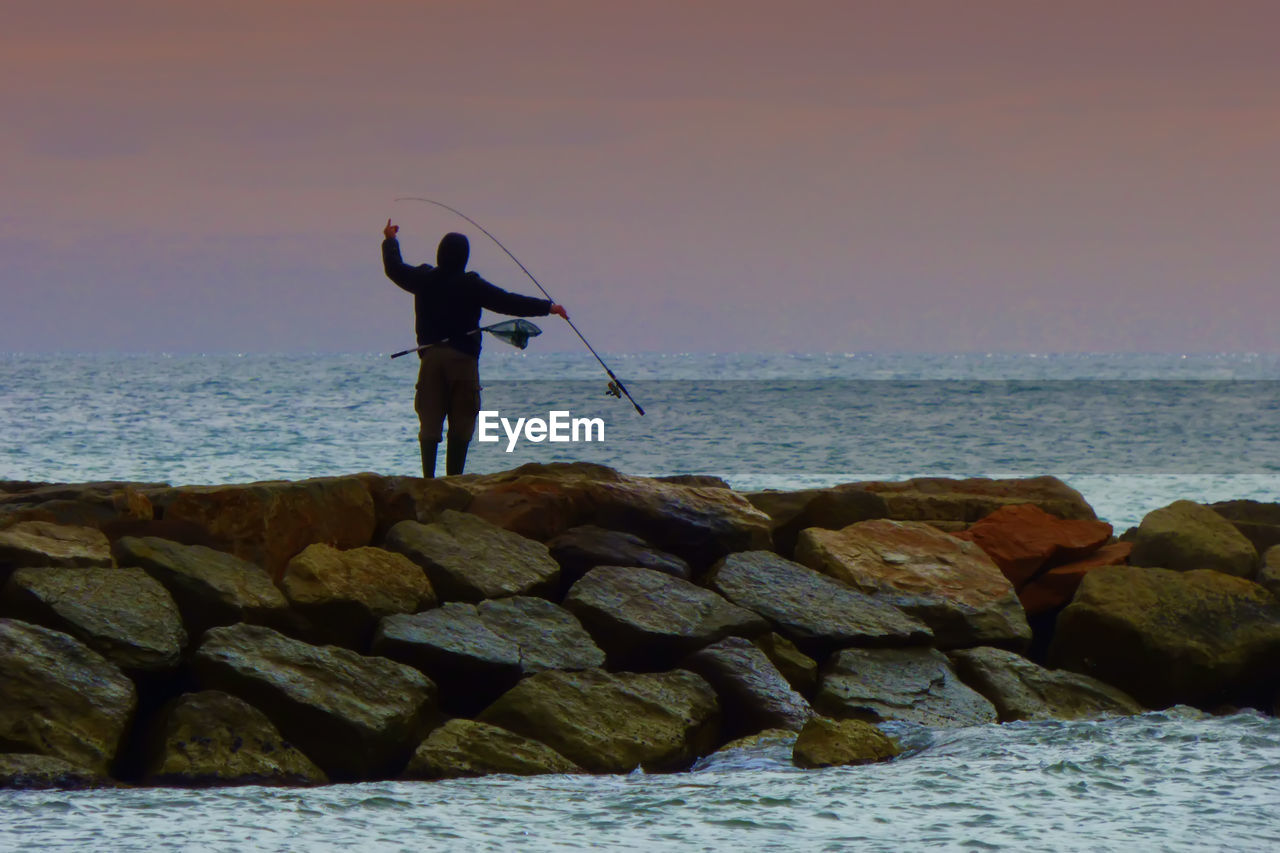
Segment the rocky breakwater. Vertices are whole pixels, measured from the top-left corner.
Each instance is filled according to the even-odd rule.
[[[946,726],[1133,713],[1173,703],[1270,705],[1280,682],[1280,610],[1253,541],[1265,512],[1251,506],[1247,534],[1214,509],[1180,503],[1156,513],[1119,543],[1076,492],[1052,478],[861,483],[801,492],[737,493],[715,478],[640,478],[580,462],[433,480],[373,475],[221,486],[0,484],[0,786],[318,784],[369,779],[680,770],[715,751],[786,742],[802,768],[889,760],[900,748],[875,726],[887,721]]]

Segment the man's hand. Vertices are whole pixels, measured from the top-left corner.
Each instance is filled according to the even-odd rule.
[[[549,310],[549,314],[557,315],[568,321],[569,317],[563,306],[555,303],[552,303]]]
[[[399,226],[393,225],[390,219],[388,219],[387,224],[383,231],[384,237],[388,239],[395,238],[399,230]]]

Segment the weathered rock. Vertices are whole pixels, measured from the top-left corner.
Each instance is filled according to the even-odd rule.
[[[889,513],[888,504],[882,496],[855,486],[845,485],[824,489],[812,489],[788,492],[770,490],[745,494],[752,504],[769,515],[772,521],[772,532],[775,550],[784,556],[791,557],[800,531],[809,528],[840,529],[860,521],[886,517]]]
[[[136,707],[136,691],[133,684],[115,665],[65,633],[9,619],[0,619],[0,744],[7,750],[36,753],[60,758],[100,774],[107,773]]]
[[[1235,701],[1280,679],[1280,601],[1257,584],[1216,571],[1196,570],[1185,572],[1132,566],[1099,568],[1086,575],[1072,603],[1060,614],[1048,659],[1053,666],[1089,675],[1124,690],[1149,709],[1181,703],[1204,707]]]
[[[772,728],[800,730],[814,714],[808,702],[792,688],[762,650],[748,640],[738,637],[730,637],[695,652],[683,661],[682,666],[702,676],[716,690],[723,717],[722,734],[728,737],[739,737]]]
[[[1262,566],[1256,578],[1257,583],[1267,589],[1278,598],[1280,598],[1280,546],[1271,546],[1263,556]]]
[[[428,675],[440,687],[440,703],[445,709],[460,714],[473,714],[508,689],[522,676],[520,647],[512,640],[496,633],[482,620],[475,604],[455,602],[412,615],[399,614],[386,617],[380,622],[372,643],[373,653],[407,664]]]
[[[691,569],[685,561],[675,556],[653,548],[641,538],[632,534],[585,525],[567,530],[547,543],[551,555],[561,567],[561,583],[566,586],[573,584],[589,571],[598,566],[618,566],[647,568],[686,580],[691,577]]]
[[[1231,500],[1210,504],[1209,508],[1228,520],[1253,543],[1258,553],[1262,554],[1270,548],[1280,545],[1280,503],[1269,503],[1250,500]]]
[[[376,524],[374,503],[366,486],[356,476],[218,486],[188,486],[155,493],[151,500],[162,508],[165,520],[186,520],[203,526],[213,535],[231,543],[233,554],[263,567],[274,579],[280,577],[290,559],[309,545],[321,542],[343,550],[370,545]]]
[[[596,669],[575,672],[549,671],[526,678],[481,713],[480,720],[540,741],[591,773],[625,773],[641,766],[647,771],[679,770],[714,748],[718,731],[718,710],[715,691],[703,678],[683,669],[665,673],[610,673]]]
[[[660,482],[688,486],[732,489],[731,485],[721,477],[713,475],[691,474],[676,474],[655,477],[654,479]]]
[[[713,569],[710,586],[730,601],[764,616],[776,629],[807,653],[822,654],[844,646],[890,646],[928,643],[933,633],[920,621],[891,606],[811,569],[766,551],[736,553],[728,556]]]
[[[1107,542],[1113,533],[1111,524],[1095,520],[1058,518],[1031,504],[1005,506],[974,523],[964,531],[954,534],[959,538],[975,543],[990,556],[1014,585],[1020,588],[1043,568],[1084,558]]]
[[[429,523],[435,520],[444,509],[465,511],[472,498],[471,492],[451,478],[425,478],[380,475],[368,473],[356,475],[364,484],[372,497],[376,515],[375,542],[381,542],[396,523],[406,520]]]
[[[41,789],[78,790],[107,787],[113,787],[117,784],[104,774],[52,756],[28,753],[0,754],[0,789]]]
[[[680,579],[649,569],[605,566],[593,569],[572,587],[564,602],[564,607],[576,615],[608,655],[612,665],[620,668],[649,670],[666,668],[684,655],[731,635],[752,636],[769,631],[769,624],[756,613],[731,603],[716,593]]]
[[[100,529],[113,544],[122,538],[131,537],[136,539],[147,538],[165,540],[182,545],[197,545],[229,554],[232,549],[231,543],[212,534],[202,525],[192,521],[155,519],[116,519],[101,525]]]
[[[992,702],[998,712],[1000,721],[1092,718],[1113,715],[1132,715],[1142,713],[1142,707],[1125,693],[1098,680],[1073,672],[1045,669],[1011,651],[990,647],[952,651],[950,657],[960,678]]]
[[[1258,568],[1258,554],[1252,543],[1227,520],[1208,507],[1190,501],[1180,500],[1166,507],[1152,511],[1143,518],[1133,542],[1130,563],[1135,566],[1155,567],[1181,571],[1208,569],[1239,577],[1252,577]]]
[[[436,605],[435,596],[422,568],[402,554],[373,547],[365,547],[342,551],[321,543],[309,546],[288,562],[281,586],[290,603],[309,623],[308,638],[360,650],[366,649],[380,618],[397,613],[410,613]]]
[[[549,747],[537,741],[485,723],[459,718],[455,718],[434,730],[418,748],[403,775],[407,779],[442,779],[499,774],[525,776],[551,774],[582,773],[582,769]]]
[[[266,627],[241,625],[210,629],[192,661],[202,687],[233,693],[266,714],[287,740],[297,746],[335,781],[392,776],[400,771],[432,722],[436,686],[414,668],[384,658],[366,657],[336,646],[316,647],[291,638]]]
[[[633,533],[662,550],[670,552],[700,568],[733,551],[770,547],[769,519],[740,495],[724,488],[686,485],[624,475],[612,469],[587,463],[529,464],[508,472],[478,477],[466,484],[475,496],[468,510],[502,527],[544,542],[571,528],[586,524]]]
[[[153,517],[153,507],[143,490],[149,485],[119,482],[100,482],[80,484],[34,484],[16,494],[0,494],[0,516],[20,522],[26,520],[46,522],[61,526],[101,528],[110,523],[122,520],[145,520]]]
[[[854,524],[840,530],[810,529],[801,532],[796,549],[797,561],[912,615],[929,626],[939,647],[948,648],[990,644],[1022,648],[1031,640],[1031,630],[1010,581],[977,545],[959,540],[924,523],[877,519]]]
[[[815,660],[802,652],[795,644],[777,632],[770,632],[756,637],[752,640],[766,655],[795,691],[805,696],[811,696],[818,683],[818,666]]]
[[[838,653],[824,666],[821,687],[814,701],[815,710],[824,715],[875,722],[899,720],[930,726],[967,726],[995,722],[998,713],[987,699],[961,682],[952,670],[945,655],[933,649],[847,649]]]
[[[434,590],[442,601],[475,601],[506,596],[551,594],[556,588],[560,568],[543,544],[503,529],[477,516],[445,509],[431,525],[408,520],[399,522],[389,532],[385,540],[386,548],[405,555],[424,570]]]
[[[113,565],[109,541],[101,532],[93,528],[67,526],[41,521],[22,521],[0,530],[0,583],[4,582],[15,569],[25,567],[108,567]]]
[[[540,598],[519,596],[483,601],[477,607],[480,620],[494,633],[514,643],[519,650],[520,668],[523,675],[554,669],[575,670],[604,666],[605,655],[576,617],[566,609]]]
[[[1096,519],[1095,512],[1078,492],[1051,475],[1029,478],[997,479],[980,478],[962,479],[936,478],[918,478],[901,481],[880,481],[848,484],[847,488],[857,488],[876,493],[886,500],[889,517],[898,520],[941,520],[974,522],[1007,505],[1032,504],[1061,519]]]
[[[309,758],[283,739],[267,716],[241,699],[224,692],[211,690],[182,695],[163,710],[159,723],[160,738],[145,776],[147,784],[189,786],[270,785],[314,785],[327,783],[327,777]]]
[[[133,672],[161,672],[176,669],[188,640],[176,603],[164,587],[140,568],[23,568],[13,574],[0,597],[6,614],[73,635],[122,669]]]
[[[793,747],[793,761],[798,767],[807,768],[865,764],[888,760],[901,753],[894,741],[871,724],[855,719],[836,720],[823,717],[814,717],[802,729]]]
[[[1115,542],[1103,546],[1086,558],[1049,569],[1028,582],[1019,592],[1019,599],[1027,615],[1033,616],[1059,609],[1070,602],[1086,574],[1102,566],[1126,565],[1133,545],[1128,542]]]
[[[264,570],[233,555],[198,545],[185,545],[163,539],[123,537],[113,543],[112,552],[120,566],[141,568],[163,585],[171,595],[191,636],[198,637],[209,627],[243,622],[272,625],[282,622],[289,604]]]

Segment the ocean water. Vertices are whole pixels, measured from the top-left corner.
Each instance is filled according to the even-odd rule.
[[[746,847],[771,850],[1280,850],[1280,721],[1250,713],[1218,717],[1172,711],[1110,721],[992,725],[952,731],[890,726],[910,750],[892,763],[804,772],[788,766],[785,749],[715,757],[682,774],[374,783],[299,790],[252,788],[205,791],[151,789],[81,792],[0,792],[0,849],[470,850],[533,849],[719,850]],[[638,355],[605,357],[648,412],[644,417],[605,393],[606,377],[590,356],[518,353],[490,344],[482,363],[484,405],[513,421],[559,410],[603,421],[604,441],[588,443],[521,442],[508,454],[505,441],[473,445],[468,470],[496,472],[525,462],[588,459],[637,474],[707,473],[722,476],[738,489],[793,488],[913,476],[1059,476],[1081,491],[1102,517],[1122,529],[1175,498],[1280,500],[1280,357],[1242,354],[1191,356]],[[108,479],[208,483],[319,476],[365,470],[409,474],[419,471],[412,399],[415,364],[381,355],[9,355],[0,355],[0,480],[79,481]]]

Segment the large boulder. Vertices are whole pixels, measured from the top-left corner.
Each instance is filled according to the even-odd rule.
[[[1228,520],[1244,535],[1250,540],[1260,554],[1280,544],[1280,502],[1262,502],[1251,500],[1231,500],[1210,504],[1209,508]]]
[[[627,773],[640,766],[647,771],[682,770],[694,760],[712,751],[717,741],[719,716],[715,692],[703,678],[686,670],[658,673],[610,673],[597,669],[573,672],[549,671],[526,678],[481,713],[479,720],[537,740],[588,771],[598,773]]]
[[[1130,565],[1163,568],[1178,571],[1209,569],[1239,577],[1252,577],[1258,568],[1258,553],[1251,542],[1230,522],[1208,507],[1191,501],[1179,500],[1168,506],[1152,511],[1145,516],[1137,529],[1130,558]]]
[[[1071,601],[1084,577],[1090,572],[1101,567],[1127,564],[1132,548],[1131,542],[1114,542],[1102,546],[1085,558],[1051,568],[1038,575],[1023,586],[1019,591],[1019,599],[1028,617],[1050,612],[1065,606]]]
[[[15,569],[25,567],[108,567],[113,565],[109,540],[98,529],[84,527],[73,527],[42,521],[22,521],[0,530],[0,583],[4,582]]]
[[[57,757],[100,774],[108,773],[133,714],[137,699],[135,686],[115,665],[65,633],[9,619],[0,619],[0,742],[5,750],[34,753]]]
[[[0,494],[0,527],[8,526],[8,522],[39,521],[64,526],[103,529],[110,524],[122,521],[143,521],[153,518],[154,511],[145,491],[162,484],[144,484],[113,481],[81,484],[24,484],[11,493]]]
[[[990,647],[952,651],[950,656],[957,672],[964,682],[987,698],[996,708],[1001,722],[1020,720],[1063,720],[1143,713],[1142,707],[1125,693],[1098,680],[1073,672],[1046,669],[1008,650]]]
[[[503,527],[544,542],[573,527],[588,524],[632,533],[700,568],[733,551],[770,547],[770,520],[742,496],[725,488],[687,485],[624,475],[607,467],[585,463],[529,464],[511,471],[474,478],[466,484],[475,496],[468,510]]]
[[[584,525],[567,530],[547,542],[551,555],[561,567],[562,585],[571,585],[596,566],[618,566],[647,568],[687,580],[692,574],[687,562],[673,555],[654,548],[637,536],[619,531],[608,530],[592,525]]]
[[[1106,543],[1112,536],[1112,526],[1104,522],[1085,519],[1059,518],[1032,504],[1004,506],[955,535],[961,539],[976,543],[995,563],[1018,589],[1045,567],[1082,559]]]
[[[961,541],[922,522],[905,522],[881,519],[857,523],[837,531],[815,528],[801,532],[796,549],[796,560],[914,616],[932,628],[936,645],[945,648],[992,644],[1022,648],[1029,642],[1032,634],[1011,583],[977,545]]]
[[[802,652],[794,643],[775,631],[754,638],[755,643],[764,653],[797,693],[809,697],[817,687],[818,679],[818,666],[815,660]]]
[[[444,601],[472,601],[515,595],[545,595],[555,593],[560,569],[545,545],[499,527],[475,515],[445,509],[431,525],[405,520],[392,527],[385,540],[385,547],[405,555],[424,570],[436,594]]]
[[[814,701],[815,710],[830,717],[859,719],[874,723],[896,720],[940,727],[967,726],[995,722],[998,714],[992,703],[962,682],[954,673],[945,655],[935,649],[846,649],[834,656],[824,667],[821,687]]]
[[[814,717],[802,729],[793,746],[792,761],[800,768],[818,768],[832,766],[859,765],[889,760],[900,754],[900,750],[893,740],[869,723],[854,719],[837,720],[823,717]]]
[[[341,645],[358,650],[366,649],[380,619],[391,614],[408,613],[435,606],[436,600],[423,569],[402,554],[373,547],[364,547],[341,551],[321,542],[307,547],[287,563],[281,586],[289,602],[308,623],[307,636],[319,642]]]
[[[880,495],[886,502],[888,517],[899,520],[974,522],[1005,506],[1031,504],[1058,518],[1094,520],[1097,516],[1079,492],[1051,475],[1027,478],[998,479],[982,478],[957,479],[943,478],[916,478],[903,481],[879,481],[848,484],[847,488],[857,488]]]
[[[605,566],[594,568],[572,587],[563,605],[578,617],[609,656],[611,664],[618,668],[650,670],[666,668],[684,655],[731,635],[752,636],[769,631],[769,624],[754,612],[731,603],[716,593],[684,580],[650,569]]]
[[[357,476],[214,486],[187,486],[154,493],[151,500],[162,508],[164,520],[185,520],[201,525],[213,535],[230,543],[233,554],[263,567],[274,578],[279,579],[290,559],[309,545],[320,542],[343,550],[370,545],[376,526],[375,506],[368,490]]]
[[[459,718],[454,718],[435,730],[417,748],[402,778],[431,780],[499,774],[523,776],[582,773],[582,769],[549,747],[537,741],[482,722]]]
[[[384,658],[366,657],[338,646],[313,646],[264,627],[243,624],[210,629],[193,658],[193,667],[202,687],[234,694],[265,713],[286,739],[298,747],[334,780],[351,780],[393,776],[402,769],[414,747],[419,743],[434,719],[435,685],[416,669]]]
[[[730,637],[695,652],[683,661],[682,666],[702,676],[716,690],[723,716],[723,737],[739,737],[770,729],[800,730],[814,714],[808,702],[794,690],[761,649],[748,640],[738,637]]]
[[[112,551],[119,566],[141,568],[164,586],[172,597],[191,636],[198,637],[210,627],[241,622],[271,625],[280,624],[288,609],[288,602],[263,569],[228,553],[197,545],[188,545],[153,537],[123,537],[113,542]]]
[[[220,691],[211,690],[182,695],[170,703],[162,712],[158,721],[159,735],[145,775],[147,784],[187,786],[276,785],[313,785],[327,783],[327,777],[310,759],[282,738],[277,729],[263,713],[237,697]]]
[[[396,523],[406,520],[430,523],[445,509],[465,511],[472,498],[471,493],[453,478],[426,478],[395,476],[385,476],[369,473],[355,475],[367,488],[373,501],[376,519],[374,541],[379,543]]]
[[[1204,707],[1250,699],[1254,693],[1280,681],[1280,601],[1256,583],[1212,570],[1178,571],[1133,566],[1100,568],[1086,575],[1072,603],[1061,612],[1048,656],[1052,666],[1090,675],[1125,691],[1147,708],[1158,708],[1180,703]]]
[[[730,601],[763,616],[780,632],[808,654],[821,655],[845,646],[891,646],[929,643],[932,638],[932,631],[920,621],[887,604],[820,573],[767,551],[733,553],[715,566],[710,579],[710,586]]]
[[[177,668],[188,639],[177,605],[164,587],[140,568],[24,568],[15,572],[0,595],[5,614],[71,634],[121,668],[134,673],[168,671]]]
[[[514,643],[519,651],[521,673],[526,675],[550,669],[576,670],[604,666],[605,654],[597,645],[578,619],[568,610],[541,598],[521,596],[512,597],[483,601],[478,606],[479,619],[494,633]]]
[[[117,784],[104,774],[52,756],[27,753],[0,754],[0,789],[26,790],[39,789],[76,790],[109,787],[113,787]]]
[[[888,504],[882,496],[853,485],[842,485],[824,489],[811,489],[795,491],[778,491],[770,490],[746,493],[748,500],[756,507],[771,517],[774,549],[784,556],[792,557],[800,531],[809,528],[840,529],[861,521],[886,517],[889,513]]]

